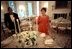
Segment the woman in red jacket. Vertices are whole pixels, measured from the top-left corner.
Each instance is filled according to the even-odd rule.
[[[41,11],[41,13],[42,15],[38,17],[37,21],[38,25],[38,31],[42,33],[46,33],[44,34],[49,35],[48,30],[49,32],[50,25],[49,21],[50,22],[49,18],[50,17],[45,14],[46,12],[46,8],[42,8]]]

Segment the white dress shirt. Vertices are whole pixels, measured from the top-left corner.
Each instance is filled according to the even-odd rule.
[[[14,18],[13,15],[10,15],[10,17],[12,21],[13,22],[14,22]]]

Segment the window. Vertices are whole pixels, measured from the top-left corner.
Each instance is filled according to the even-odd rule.
[[[11,7],[14,13],[15,11],[16,13],[16,8],[14,2],[15,1],[8,1],[9,7]]]
[[[32,3],[28,2],[28,16],[31,16],[32,14]]]
[[[22,19],[23,19],[25,15],[25,9],[24,5],[19,5],[18,14],[21,20]]]

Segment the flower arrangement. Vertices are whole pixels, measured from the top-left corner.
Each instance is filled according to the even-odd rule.
[[[22,44],[21,48],[22,47],[23,47],[24,44],[24,47],[27,46],[32,46],[36,45],[36,41],[37,35],[35,32],[31,31],[26,31],[28,32],[23,32],[19,37],[18,43],[21,45]]]

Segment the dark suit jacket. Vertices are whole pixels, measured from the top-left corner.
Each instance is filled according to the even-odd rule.
[[[7,13],[5,15],[4,13],[4,18],[5,26],[9,28],[10,29],[15,29],[14,22],[13,23],[10,17],[10,15],[11,14]],[[15,22],[17,27],[16,28],[18,32],[18,27],[16,19],[18,19],[19,21],[19,23],[20,25],[20,20],[19,20],[18,16],[18,14],[14,13],[13,12],[14,19],[15,17]]]

